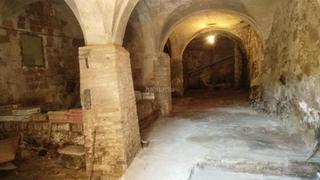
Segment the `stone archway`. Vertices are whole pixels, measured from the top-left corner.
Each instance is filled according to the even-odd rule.
[[[183,72],[182,55],[184,50],[187,45],[195,36],[208,31],[222,31],[231,33],[238,37],[237,39],[241,39],[244,45],[250,61],[250,69],[256,69],[252,72],[259,72],[252,75],[252,82],[252,86],[259,86],[260,79],[259,81],[260,64],[262,60],[262,44],[263,34],[259,31],[259,27],[252,18],[243,13],[227,10],[211,10],[207,10],[196,12],[192,15],[183,18],[175,23],[171,23],[172,25],[167,32],[166,35],[163,35],[164,39],[161,39],[162,44],[167,41],[166,37],[169,37],[171,43],[172,53],[171,61],[172,77],[172,86],[175,90],[174,96],[183,96],[184,92],[183,84]],[[258,98],[259,95],[254,95],[254,99]],[[251,55],[254,51],[255,55]]]
[[[212,90],[221,88],[247,91],[250,86],[250,81],[249,76],[250,72],[246,49],[241,39],[237,35],[227,31],[211,29],[205,29],[195,35],[189,40],[187,45],[183,49],[182,54],[184,88],[186,92],[189,89],[208,89]],[[210,36],[214,37],[214,42],[208,44],[207,39]]]
[[[86,43],[87,46],[81,48],[79,53],[80,59],[81,93],[84,121],[87,168],[88,173],[95,177],[99,177],[103,179],[119,179],[128,167],[138,151],[140,150],[140,136],[133,84],[130,59],[129,52],[122,47],[122,41],[129,16],[137,1],[133,1],[125,0],[120,3],[116,1],[102,1],[98,4],[94,2],[85,0],[74,1],[80,14],[80,20],[86,29],[88,37]],[[100,34],[95,34],[97,28]]]

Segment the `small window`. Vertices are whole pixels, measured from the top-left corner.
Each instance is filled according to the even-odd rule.
[[[42,67],[45,66],[43,49],[43,45],[42,38],[38,36],[29,34],[20,34],[21,42],[22,63],[23,66],[33,67],[34,66],[38,66]]]

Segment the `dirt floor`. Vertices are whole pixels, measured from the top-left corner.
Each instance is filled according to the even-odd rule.
[[[317,156],[309,162],[305,162],[311,149],[307,149],[298,135],[290,131],[284,122],[274,117],[257,112],[251,108],[248,102],[247,94],[240,91],[222,91],[214,93],[202,91],[189,93],[185,98],[174,99],[174,109],[171,117],[161,119],[156,122],[143,137],[150,141],[150,145],[142,150],[135,159],[122,179],[127,180],[235,180],[261,180],[259,179],[275,180],[314,179],[319,166],[316,162],[320,162]]]
[[[0,172],[0,179],[3,180],[82,180],[87,179],[85,169],[75,170],[67,169],[62,166],[60,160],[59,162],[59,157],[56,153],[52,152],[47,155],[48,156],[43,157],[39,157],[36,152],[32,152],[27,159],[13,162],[17,166],[17,170],[13,171],[5,172]]]

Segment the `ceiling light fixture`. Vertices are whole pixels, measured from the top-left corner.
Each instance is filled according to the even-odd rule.
[[[212,45],[215,43],[216,37],[214,35],[210,35],[208,36],[207,37],[207,42]]]

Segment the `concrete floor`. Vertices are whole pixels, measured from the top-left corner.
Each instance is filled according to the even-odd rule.
[[[150,141],[149,146],[143,149],[135,159],[122,179],[127,180],[234,180],[242,179],[247,180],[257,180],[264,179],[277,180],[310,179],[314,177],[319,166],[315,163],[305,161],[310,150],[307,149],[301,139],[295,133],[289,132],[283,121],[277,119],[255,111],[251,109],[248,103],[246,94],[239,91],[226,91],[218,93],[208,93],[204,92],[192,93],[187,97],[174,100],[174,109],[171,117],[159,119],[143,136],[146,140]]]

